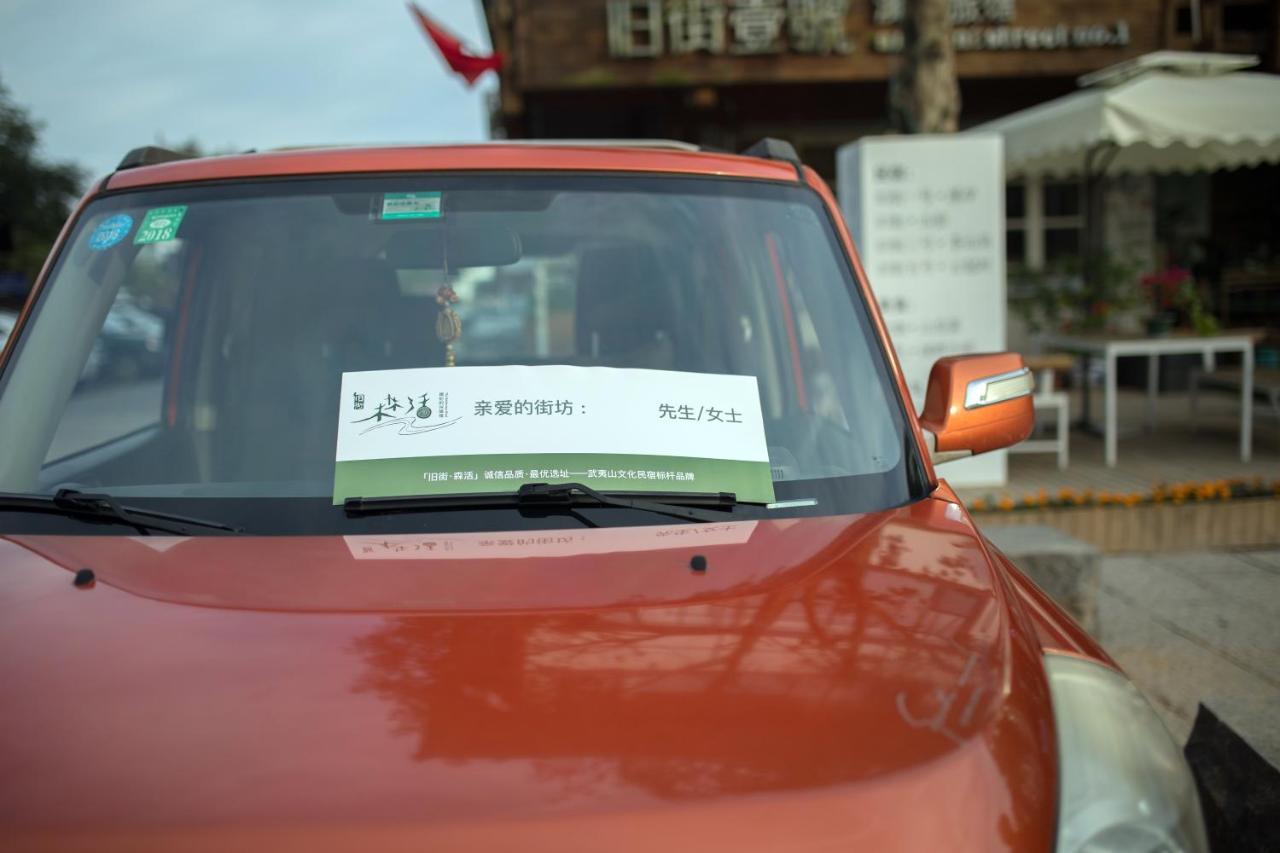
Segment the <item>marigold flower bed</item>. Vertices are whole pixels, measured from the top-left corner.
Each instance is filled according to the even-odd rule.
[[[1160,484],[1145,492],[1116,493],[1104,491],[1063,489],[1053,493],[1041,490],[1016,500],[1009,495],[972,500],[969,505],[981,527],[1048,524],[1107,552],[1184,550],[1280,545],[1280,481],[1269,482],[1258,478]]]

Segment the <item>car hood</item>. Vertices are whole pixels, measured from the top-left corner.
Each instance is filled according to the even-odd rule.
[[[658,527],[433,536],[221,538],[11,536],[0,540],[0,680],[0,833],[9,847],[371,849],[651,849],[658,847],[747,850],[1049,849],[1052,839],[1056,771],[1051,713],[1038,648],[962,508],[940,497],[870,515]],[[84,566],[97,574],[93,587],[74,587],[71,576]],[[689,568],[694,554],[706,557],[705,572]]]

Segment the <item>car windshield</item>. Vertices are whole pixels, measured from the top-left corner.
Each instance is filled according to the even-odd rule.
[[[642,175],[421,174],[299,179],[173,187],[105,195],[83,211],[0,378],[0,492],[51,494],[62,487],[110,494],[129,503],[232,522],[262,534],[566,526],[566,519],[486,518],[482,510],[352,518],[332,502],[343,373],[431,367],[576,365],[755,377],[775,494],[774,506],[735,509],[732,517],[851,513],[899,505],[923,495],[921,467],[885,357],[826,208],[815,191],[794,183]],[[441,329],[443,300],[455,311],[460,329]],[[36,524],[6,512],[0,533]]]

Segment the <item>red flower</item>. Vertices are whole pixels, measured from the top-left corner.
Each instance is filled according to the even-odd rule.
[[[1187,269],[1179,267],[1169,267],[1160,271],[1146,274],[1141,278],[1140,283],[1148,292],[1148,296],[1156,309],[1165,310],[1171,307],[1175,304],[1181,285],[1191,278],[1191,274]]]

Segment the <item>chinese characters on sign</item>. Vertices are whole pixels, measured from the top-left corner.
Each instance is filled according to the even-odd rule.
[[[575,414],[575,404],[573,400],[555,399],[508,399],[492,400],[484,399],[475,401],[473,414],[477,416],[523,416],[527,415],[542,416],[571,416]],[[586,407],[579,404],[577,408],[578,414],[586,414]]]
[[[693,471],[624,468],[603,468],[587,467],[581,471],[575,471],[564,468],[532,468],[445,470],[434,470],[423,472],[422,479],[430,483],[469,481],[514,481],[517,485],[529,482],[558,481],[581,479],[592,481],[605,479],[612,480],[670,482],[694,482],[698,478]]]
[[[724,53],[726,49],[725,32],[725,9],[720,3],[691,0],[669,6],[666,20],[670,52],[678,54],[691,53],[702,50],[715,54]],[[629,4],[622,3],[614,6],[625,6]]]
[[[839,195],[915,403],[922,404],[932,364],[942,356],[973,352],[999,351],[1004,348],[1004,280],[1003,159],[998,137],[916,136],[907,139],[869,138],[839,150],[837,167]],[[977,486],[1003,482],[1005,459],[999,453],[948,464],[947,479]]]
[[[609,56],[630,59],[697,54],[750,56],[790,52],[814,55],[846,55],[855,52],[849,33],[850,0],[605,0]],[[949,0],[953,42],[957,51],[1059,50],[1127,46],[1130,41],[1129,25],[1124,19],[1111,24],[1075,24],[1055,23],[1015,26],[1015,0]],[[853,5],[853,15],[867,15],[874,29],[869,35],[869,46],[875,53],[897,53],[902,51],[905,0],[873,0],[868,14],[865,6]]]
[[[983,22],[1008,23],[1014,19],[1015,0],[950,0],[951,21],[955,25],[965,25]],[[887,25],[900,25],[903,20],[906,0],[874,0],[873,20],[876,24]]]
[[[772,478],[756,377],[637,369],[546,365],[530,366],[423,368],[343,373],[333,496],[337,505],[348,497],[512,492],[527,482],[576,482],[607,491],[733,491],[742,501],[772,502]]]
[[[480,478],[474,470],[455,470],[453,471],[431,471],[422,473],[423,479],[433,483],[453,481],[474,481]]]
[[[956,51],[1056,50],[1076,48],[1121,47],[1129,44],[1129,28],[1126,21],[1119,21],[1113,26],[1098,24],[1074,25],[1059,24],[1044,26],[1011,26],[1015,16],[1015,0],[950,0],[950,10],[953,27],[952,38]],[[903,47],[903,35],[900,27],[903,21],[905,0],[874,0],[873,23],[896,28],[873,32],[871,39],[871,50],[880,53],[899,53]]]
[[[824,55],[849,53],[853,49],[844,28],[850,0],[665,0],[608,0],[606,5],[609,53],[614,57],[633,58],[657,57],[666,53],[677,55],[699,52],[744,55],[779,53],[787,49],[797,52]]]
[[[756,54],[776,52],[785,14],[780,4],[772,0],[734,0],[732,10],[729,14],[730,24],[734,34],[734,53]]]
[[[995,238],[979,213],[978,190],[963,171],[926,177],[902,162],[878,162],[872,172],[872,191],[874,195],[869,233],[873,235],[864,250],[868,259],[873,259],[881,310],[904,364],[911,363],[918,371],[909,378],[912,394],[922,400],[927,367],[943,355],[974,350],[976,345],[955,313],[948,310],[935,313],[930,298],[918,299],[919,285],[902,288],[895,282],[945,281],[955,285],[974,277],[987,278],[997,273],[997,258],[993,256]],[[933,303],[935,309],[946,303]]]
[[[693,406],[685,404],[675,405],[668,403],[659,403],[658,408],[658,415],[659,419],[732,423],[741,423],[741,413],[734,409],[727,410],[711,406],[698,406],[696,412]]]

